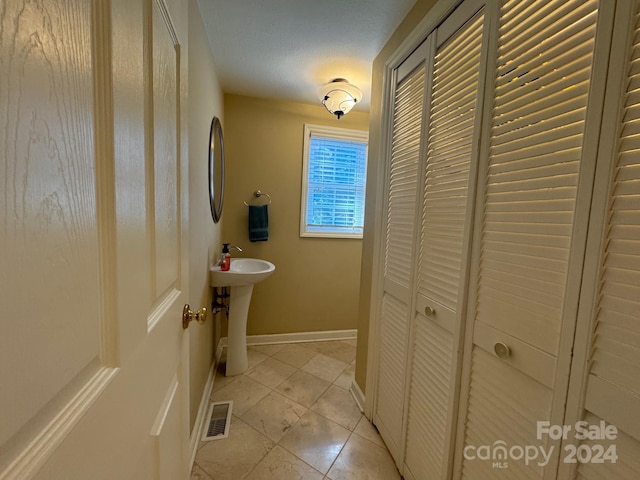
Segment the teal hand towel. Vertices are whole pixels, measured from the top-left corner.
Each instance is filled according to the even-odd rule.
[[[248,221],[249,239],[251,242],[262,241],[268,241],[268,205],[262,205],[258,206],[250,205],[249,207]]]

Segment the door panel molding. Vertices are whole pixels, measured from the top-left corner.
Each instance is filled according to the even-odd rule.
[[[3,158],[1,169],[5,192],[0,201],[3,223],[0,239],[5,253],[0,270],[7,273],[1,300],[4,323],[0,335],[7,343],[0,344],[0,376],[4,382],[0,406],[4,415],[0,438],[0,478],[26,478],[41,467],[117,375],[117,329],[111,300],[114,296],[113,209],[110,204],[113,197],[112,113],[110,107],[110,50],[96,47],[103,41],[109,44],[110,24],[102,18],[110,5],[102,3],[93,8],[86,2],[67,0],[54,5],[8,3],[3,7],[1,53],[8,68],[1,73],[0,88],[5,94],[0,104],[3,113]]]
[[[150,101],[152,114],[153,149],[150,160],[153,164],[153,176],[147,180],[152,192],[155,215],[152,238],[154,254],[152,258],[155,289],[154,304],[172,288],[180,288],[181,274],[180,238],[182,229],[181,225],[180,196],[180,177],[179,124],[180,68],[177,39],[166,6],[162,0],[153,0],[151,12],[151,48],[149,54],[151,81]]]
[[[29,479],[39,470],[78,423],[119,372],[118,368],[99,367],[94,365],[93,374],[81,375],[79,379],[66,389],[72,392],[63,392],[50,402],[47,409],[41,412],[16,436],[20,437],[7,448],[3,447],[3,454],[15,457],[5,470],[0,471],[0,479],[7,480]],[[45,419],[52,414],[56,414],[52,419]],[[25,448],[23,441],[29,441]],[[44,417],[45,425],[40,421]]]
[[[152,310],[147,319],[147,332],[151,332],[172,308],[175,312],[175,303],[180,297],[182,293],[180,290],[173,288],[162,297],[159,302]]]

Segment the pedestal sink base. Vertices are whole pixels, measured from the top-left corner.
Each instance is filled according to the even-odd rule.
[[[238,375],[244,373],[248,367],[248,362],[246,346],[246,334],[247,318],[251,296],[254,284],[262,281],[272,274],[275,269],[274,265],[266,260],[247,258],[231,258],[229,271],[222,271],[220,265],[210,266],[210,286],[215,287],[231,287],[228,317],[228,326],[226,376]]]
[[[230,376],[242,374],[248,369],[248,361],[246,343],[246,329],[249,306],[253,288],[253,285],[242,285],[240,286],[232,286],[230,294],[231,301],[229,310],[228,323],[227,356],[225,376]]]

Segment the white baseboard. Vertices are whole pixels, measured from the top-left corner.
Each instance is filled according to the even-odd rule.
[[[311,332],[305,332],[278,334],[256,335],[251,335],[247,336],[247,345],[261,345],[287,343],[299,343],[323,341],[346,340],[357,338],[357,329],[352,329],[348,330],[321,331]],[[221,342],[222,346],[227,346],[227,337],[222,337]]]
[[[358,407],[363,414],[364,412],[365,398],[364,394],[355,380],[353,380],[349,390],[353,397]]]
[[[220,341],[216,350],[214,360],[212,363],[201,399],[197,416],[195,420],[193,429],[190,436],[190,466],[189,471],[191,471],[194,463],[203,429],[207,421],[206,416],[209,405],[209,400],[213,387],[213,385],[218,364],[219,364],[223,348],[222,341]]]
[[[222,356],[224,347],[226,347],[227,343],[227,338],[225,337],[219,340],[215,353],[215,364],[218,365]],[[214,373],[214,377],[215,379],[215,375]]]

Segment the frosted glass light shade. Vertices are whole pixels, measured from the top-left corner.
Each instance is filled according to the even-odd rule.
[[[319,91],[320,96],[322,103],[328,111],[339,119],[345,114],[349,112],[362,98],[362,93],[360,89],[354,85],[350,84],[346,79],[339,78],[322,86]]]

